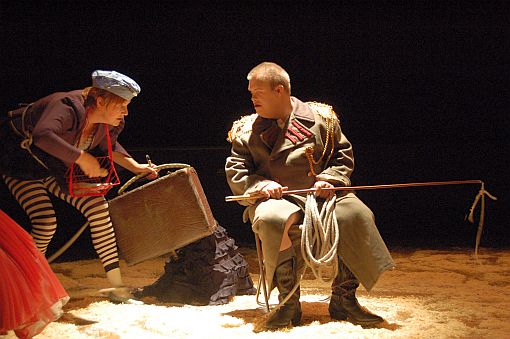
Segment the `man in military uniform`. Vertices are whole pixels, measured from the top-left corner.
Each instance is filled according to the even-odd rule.
[[[336,194],[336,205],[335,210],[340,230],[340,240],[338,248],[339,264],[338,273],[333,282],[329,313],[333,319],[350,321],[363,326],[371,326],[383,322],[382,318],[367,311],[360,306],[354,293],[360,282],[369,292],[384,271],[394,267],[394,263],[375,225],[373,213],[355,194],[323,189],[349,185],[354,162],[351,144],[342,133],[337,116],[330,106],[317,103],[304,103],[291,95],[290,77],[286,71],[277,64],[264,62],[251,70],[247,77],[252,101],[257,113],[242,118],[234,124],[228,139],[232,144],[231,156],[226,160],[226,177],[233,193],[237,195],[261,194],[266,198],[241,201],[247,207],[244,214],[245,222],[249,217],[253,230],[261,239],[267,281],[271,287],[277,286],[280,301],[289,295],[297,280],[297,275],[303,262],[292,235],[298,224],[302,221],[306,198],[299,195],[282,195],[285,190],[315,188],[315,195],[321,200],[329,198]],[[286,303],[266,321],[265,328],[279,328],[299,324],[301,316],[298,288]]]

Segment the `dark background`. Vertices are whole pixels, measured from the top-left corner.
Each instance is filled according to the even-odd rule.
[[[189,2],[65,1],[24,3],[2,1],[0,5],[1,51],[2,62],[0,110],[4,112],[15,107],[19,102],[30,102],[53,92],[81,88],[90,84],[90,75],[94,69],[116,70],[130,76],[140,84],[143,92],[131,102],[127,125],[119,141],[141,162],[148,152],[155,163],[184,162],[193,165],[197,170],[216,218],[240,244],[252,244],[250,228],[241,221],[242,207],[234,203],[224,203],[224,197],[231,194],[225,181],[223,166],[230,149],[225,137],[233,121],[252,110],[247,89],[246,73],[261,61],[276,61],[290,72],[293,94],[303,100],[315,100],[333,105],[340,116],[344,132],[355,147],[356,169],[352,179],[354,185],[476,179],[483,180],[499,201],[488,201],[482,247],[509,247],[509,156],[508,129],[510,7],[504,1],[376,2],[211,2],[206,5]],[[475,185],[360,191],[359,195],[374,211],[380,231],[390,247],[473,247],[477,228],[464,220],[479,187]],[[52,247],[59,247],[84,220],[62,203],[57,203],[61,223]],[[28,229],[28,221],[4,185],[0,185],[1,207]],[[89,236],[83,236],[66,255],[70,258],[92,254]],[[124,173],[123,181],[131,177]]]

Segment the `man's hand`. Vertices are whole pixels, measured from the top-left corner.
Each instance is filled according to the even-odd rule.
[[[75,162],[81,169],[85,175],[91,178],[98,177],[102,177],[108,175],[108,173],[106,169],[100,167],[100,165],[98,161],[95,157],[84,151],[81,151],[81,154]]]
[[[270,198],[277,199],[281,199],[283,195],[283,192],[288,190],[288,187],[284,187],[282,186],[278,183],[273,181],[264,187],[260,192],[260,193],[264,195],[266,199]]]
[[[335,191],[333,190],[323,190],[323,188],[332,188],[335,186],[330,183],[325,181],[319,181],[315,182],[314,187],[316,189],[315,196],[326,199],[328,199],[334,195],[335,195]]]

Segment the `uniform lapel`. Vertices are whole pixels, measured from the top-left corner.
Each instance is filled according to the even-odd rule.
[[[278,137],[280,130],[275,121],[270,119],[266,119],[258,116],[254,122],[252,126],[252,133],[259,136],[262,142],[270,149],[272,149]]]
[[[271,154],[275,154],[300,145],[304,143],[314,135],[312,131],[304,124],[307,122],[314,122],[314,115],[310,108],[305,104],[296,98],[292,97],[291,99],[293,107],[293,111],[286,123],[286,125],[276,141]]]

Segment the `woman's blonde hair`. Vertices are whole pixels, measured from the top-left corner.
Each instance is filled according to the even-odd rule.
[[[84,107],[96,107],[96,101],[98,97],[102,97],[104,99],[107,106],[111,104],[121,103],[127,100],[123,98],[106,90],[95,87],[87,87],[83,89],[82,94],[85,98]]]

